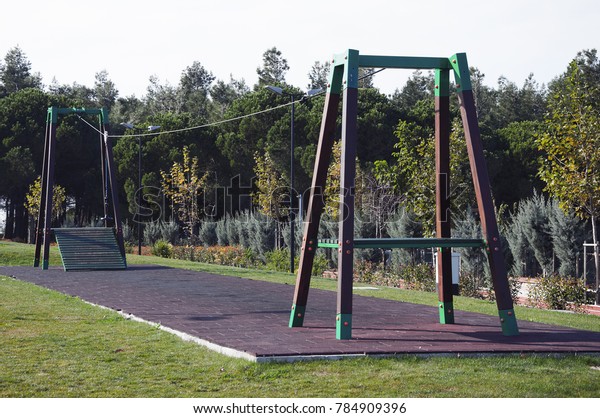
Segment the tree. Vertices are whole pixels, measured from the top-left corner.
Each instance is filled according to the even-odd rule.
[[[275,219],[280,219],[286,217],[289,212],[285,202],[289,202],[289,186],[284,178],[275,165],[269,153],[260,154],[256,152],[254,157],[255,163],[254,170],[256,177],[255,183],[256,191],[252,195],[255,204],[257,204],[261,213]]]
[[[147,93],[145,98],[146,112],[149,117],[160,113],[176,113],[181,111],[181,104],[178,98],[178,90],[167,82],[166,84],[161,84],[157,76],[151,76],[149,80],[150,85],[147,88]]]
[[[330,70],[331,64],[329,61],[322,63],[318,61],[315,61],[308,75],[310,81],[307,87],[309,89],[315,89],[320,88],[324,90],[327,89]]]
[[[391,172],[385,175],[394,177],[393,184],[397,194],[406,196],[406,203],[407,209],[415,214],[427,233],[432,234],[435,225],[435,153],[432,128],[401,120],[396,131],[397,141],[393,155],[396,160],[389,168]],[[462,212],[467,205],[474,200],[474,192],[472,187],[466,186],[472,182],[462,124],[457,119],[453,121],[450,137],[450,175],[452,211],[456,213]],[[384,175],[380,170],[379,176]]]
[[[289,68],[287,61],[282,55],[282,53],[275,47],[263,52],[263,65],[256,70],[259,78],[258,87],[269,85],[280,85],[285,83],[285,75]]]
[[[115,103],[118,96],[118,91],[114,83],[109,78],[108,73],[105,69],[95,74],[95,80],[93,92],[94,99],[98,107],[102,107],[106,108],[110,111]]]
[[[199,114],[204,118],[208,117],[210,107],[209,96],[211,85],[215,79],[214,75],[203,67],[200,62],[194,61],[192,65],[187,67],[182,73],[178,89],[178,94],[180,98],[182,111],[193,112]]]
[[[213,101],[213,110],[215,119],[220,120],[224,118],[225,113],[234,101],[250,91],[249,89],[244,80],[245,79],[235,80],[230,74],[230,81],[227,83],[219,79],[210,89],[210,95]]]
[[[41,76],[38,74],[31,74],[31,64],[22,50],[18,46],[9,50],[5,57],[5,63],[0,65],[0,80],[2,84],[0,91],[0,97],[16,92],[23,89],[32,87],[37,88],[41,88]]]
[[[162,182],[162,186],[166,196],[171,198],[176,209],[179,220],[183,223],[188,236],[193,240],[195,236],[195,228],[199,224],[201,215],[201,209],[199,203],[199,198],[201,191],[206,185],[208,177],[208,172],[200,176],[197,157],[191,157],[188,147],[183,147],[183,159],[182,163],[174,162],[169,172],[161,171]]]
[[[27,235],[27,214],[23,205],[28,187],[35,178],[35,174],[41,170],[44,142],[44,129],[47,111],[51,99],[39,89],[27,88],[11,94],[4,98],[0,99],[0,196],[5,200],[7,213],[6,237],[25,239]]]
[[[595,76],[600,69],[600,63],[594,52],[593,57],[587,54],[588,62],[576,59],[571,62],[566,73],[555,87],[554,92],[549,99],[549,111],[546,121],[547,130],[539,140],[539,147],[547,156],[542,162],[539,172],[541,178],[546,184],[545,190],[557,198],[565,211],[572,210],[581,217],[589,218],[591,222],[593,243],[598,246],[598,217],[600,213],[600,106],[597,100],[600,95],[600,86]],[[595,250],[596,288],[600,290],[600,255]],[[597,291],[597,302],[600,303],[600,291]]]
[[[34,182],[29,187],[29,191],[26,196],[25,206],[33,219],[37,219],[40,210],[41,194],[41,176],[38,176]],[[64,210],[64,204],[66,200],[66,192],[64,188],[57,184],[53,184],[52,220],[58,219]]]

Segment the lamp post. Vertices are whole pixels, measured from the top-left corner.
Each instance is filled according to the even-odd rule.
[[[319,88],[310,90],[305,93],[299,94],[289,93],[285,93],[281,87],[267,85],[265,88],[279,95],[288,95],[291,99],[291,111],[290,134],[290,190],[289,194],[290,204],[290,217],[289,215],[290,223],[290,272],[294,274],[295,268],[295,213],[293,207],[294,195],[295,197],[294,188],[294,129],[295,107],[295,99],[313,96],[323,90]]]
[[[138,135],[138,185],[137,208],[136,213],[140,215],[141,202],[142,194],[142,166],[141,145],[141,141],[142,135]],[[141,221],[139,218],[137,224],[138,246],[138,255],[141,255],[142,240],[141,231]],[[124,122],[119,125],[121,125],[128,129],[135,130],[140,128],[135,127],[131,122]],[[151,125],[146,129],[150,132],[154,131],[160,128],[160,126]]]

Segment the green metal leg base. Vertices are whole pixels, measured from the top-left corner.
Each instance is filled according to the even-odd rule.
[[[336,339],[340,340],[344,340],[351,339],[352,329],[352,314],[337,314],[336,319]]]
[[[502,331],[505,336],[515,336],[519,335],[519,331],[517,323],[515,314],[513,308],[508,310],[500,310],[499,313]]]
[[[43,270],[47,270],[49,265],[48,261],[47,260],[43,260],[42,267]]]
[[[291,311],[289,323],[289,327],[291,328],[296,327],[302,327],[306,308],[305,306],[301,306],[293,305]]]
[[[455,322],[454,317],[454,313],[453,302],[438,302],[440,320],[440,324],[454,324]]]

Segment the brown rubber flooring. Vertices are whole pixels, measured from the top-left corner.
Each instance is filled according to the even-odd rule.
[[[456,325],[440,325],[436,307],[426,306],[355,295],[353,307],[353,339],[341,341],[335,339],[336,293],[314,289],[310,292],[304,328],[288,328],[288,322],[294,286],[164,267],[143,265],[120,271],[98,271],[64,272],[61,268],[53,267],[45,271],[28,267],[0,267],[0,275],[7,275],[70,295],[77,296],[86,301],[126,313],[189,335],[213,349],[257,361],[286,360],[326,357],[338,358],[343,356],[416,354],[421,355],[482,355],[516,353],[600,353],[600,333],[519,320],[520,335],[512,337],[502,336],[498,317],[460,311],[455,312]]]

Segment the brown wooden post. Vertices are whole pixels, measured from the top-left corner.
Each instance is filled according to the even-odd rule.
[[[345,89],[343,97],[341,155],[340,195],[339,222],[338,277],[336,329],[336,339],[350,339],[352,328],[352,307],[354,244],[354,219],[356,155],[357,145],[357,122],[359,53],[355,50],[348,50],[345,58],[346,62],[344,76]]]
[[[48,138],[47,163],[45,169],[41,176],[46,178],[45,185],[45,194],[43,203],[43,209],[41,206],[39,210],[44,212],[43,231],[43,248],[42,269],[45,270],[49,268],[49,259],[50,245],[52,237],[52,231],[51,227],[52,219],[52,210],[55,162],[56,144],[56,131],[58,116],[58,109],[53,107],[51,110],[51,123]]]
[[[435,156],[436,178],[436,238],[451,238],[450,200],[450,121],[449,98],[449,69],[436,69],[435,74]],[[454,316],[452,282],[452,265],[451,248],[439,248],[437,254],[437,275],[440,324],[454,324]]]
[[[108,116],[108,112],[106,108],[102,108],[100,115],[103,126],[103,148],[105,153],[102,159],[106,161],[106,171],[105,175],[108,177],[110,190],[111,190],[111,198],[113,209],[114,226],[118,247],[125,263],[126,261],[126,254],[125,250],[122,226],[119,210],[119,202],[116,178],[116,169],[115,169],[112,145],[108,132],[109,123]]]
[[[52,108],[48,108],[46,128],[44,140],[44,150],[42,172],[40,179],[40,200],[36,225],[35,236],[35,250],[33,267],[39,267],[41,254],[41,249],[43,241],[44,233],[45,208],[46,190],[46,174],[47,170],[50,132],[52,124],[52,117],[53,113]]]
[[[454,69],[457,90],[473,180],[482,228],[483,234],[488,246],[488,258],[502,329],[504,335],[519,335],[508,279],[508,276],[503,256],[500,239],[490,187],[489,178],[483,152],[483,146],[477,121],[477,117],[466,54],[461,53],[451,57],[451,63]]]
[[[321,126],[307,210],[304,222],[304,230],[294,295],[289,322],[289,327],[301,327],[304,320],[315,252],[318,244],[318,229],[324,205],[324,193],[328,169],[335,137],[337,115],[340,98],[343,70],[343,66],[336,66],[334,61],[329,81],[329,86],[326,94]]]

